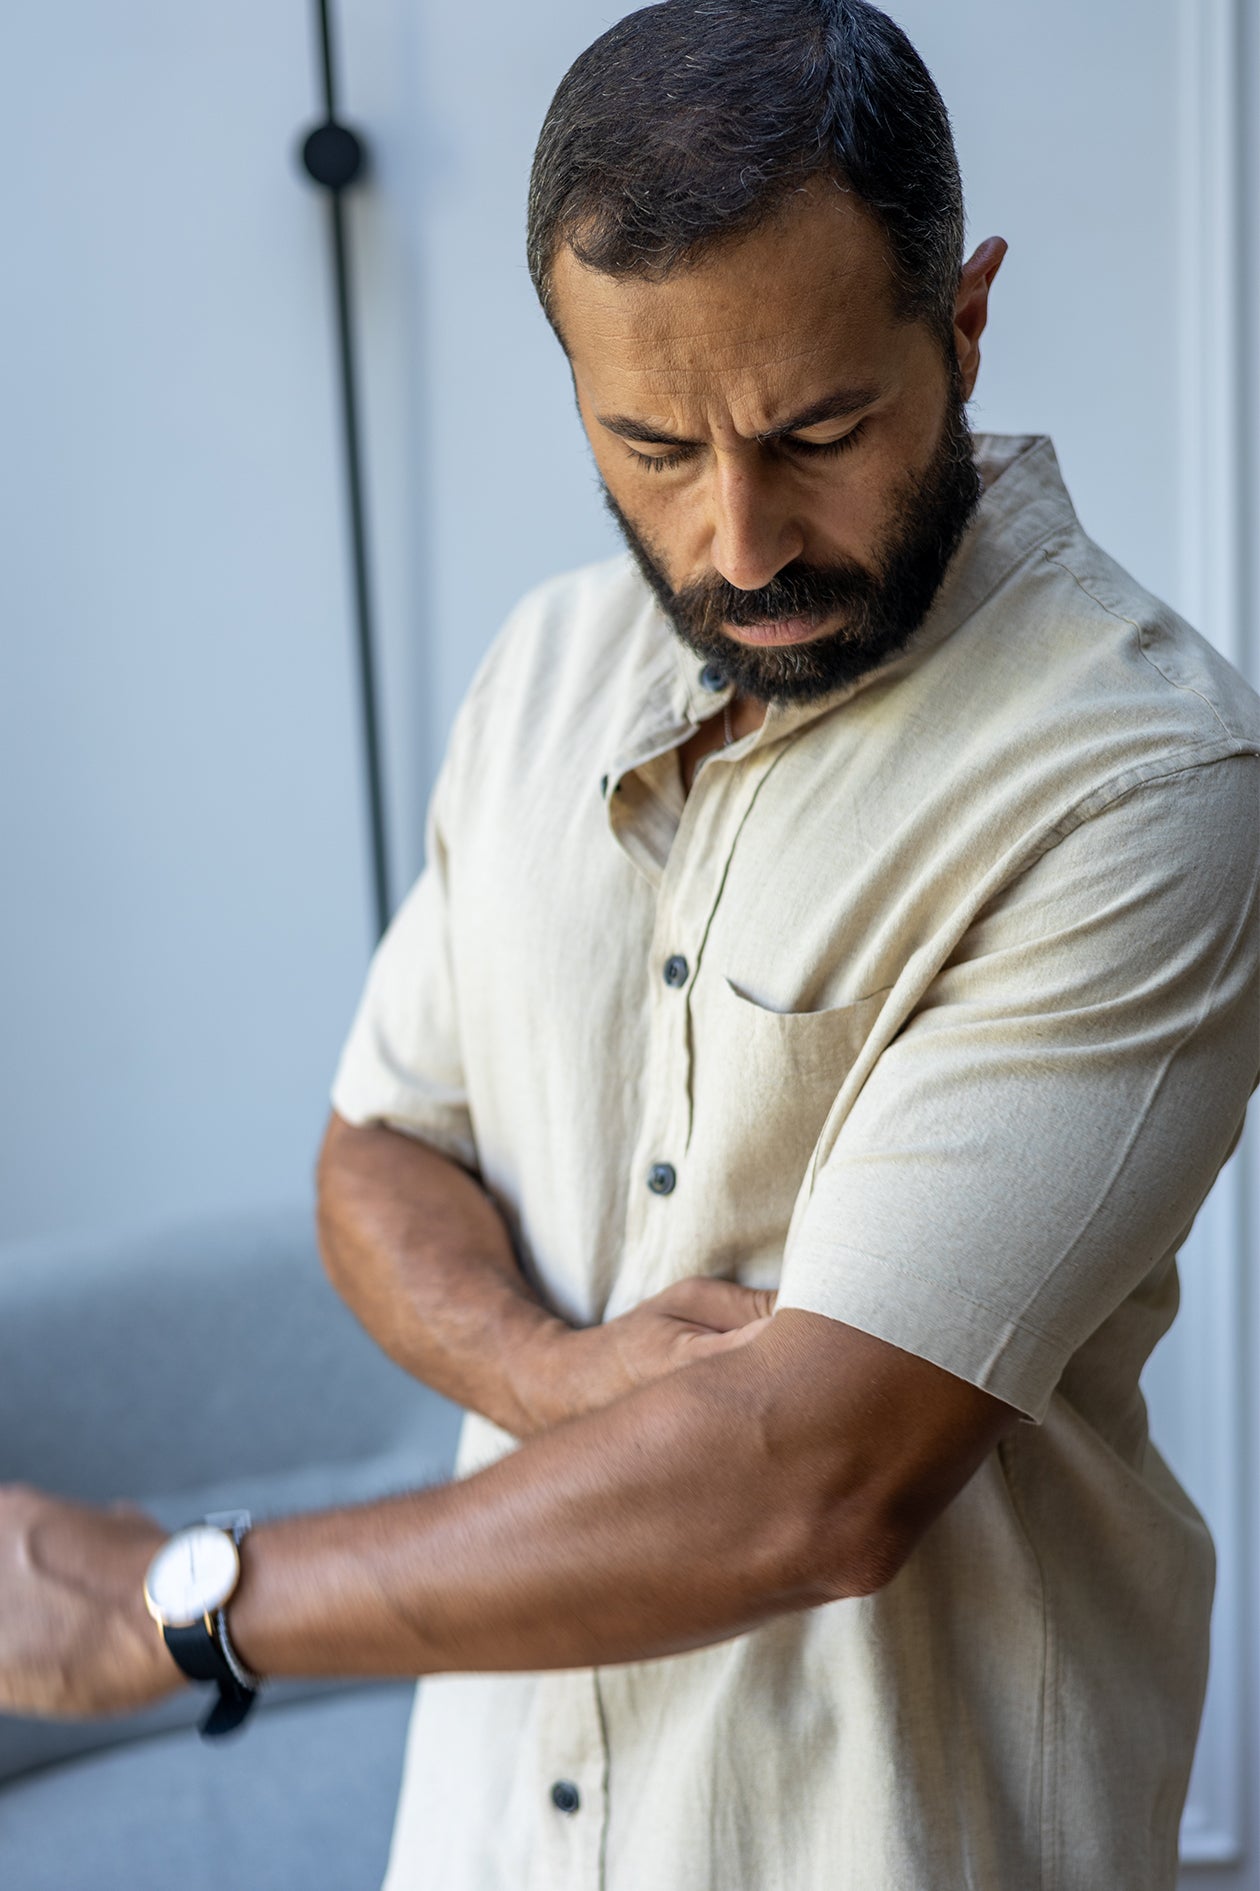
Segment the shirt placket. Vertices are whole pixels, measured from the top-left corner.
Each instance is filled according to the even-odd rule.
[[[649,982],[643,1089],[644,1105],[637,1139],[631,1154],[621,1269],[605,1318],[609,1318],[691,1271],[677,1251],[672,1231],[682,1191],[694,1186],[688,1154],[692,1140],[691,1031],[690,996],[702,960],[708,932],[737,834],[775,758],[764,752],[728,759],[718,751],[699,768],[658,884],[655,920],[645,973]]]
[[[604,1859],[608,1810],[609,1757],[597,1670],[550,1673],[539,1678],[540,1734],[534,1757],[534,1790],[539,1804],[523,1885],[530,1891],[604,1891]]]

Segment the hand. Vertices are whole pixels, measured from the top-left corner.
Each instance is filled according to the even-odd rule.
[[[708,1356],[745,1345],[766,1328],[773,1313],[776,1293],[706,1276],[682,1279],[605,1324],[575,1329],[559,1324],[542,1330],[533,1375],[536,1390],[531,1406],[538,1416],[538,1429],[608,1404],[630,1390]]]
[[[155,1520],[129,1504],[100,1509],[53,1497],[22,1484],[0,1485],[0,1712],[51,1717],[84,1717],[135,1710],[186,1684],[143,1601],[143,1581],[149,1562],[168,1534]]]

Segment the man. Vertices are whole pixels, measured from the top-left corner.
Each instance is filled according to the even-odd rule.
[[[963,256],[961,195],[945,109],[904,35],[860,0],[667,0],[614,26],[566,76],[542,130],[530,196],[530,266],[570,365],[582,420],[631,556],[543,585],[513,615],[462,706],[431,806],[427,868],[380,946],[338,1073],[320,1172],[321,1246],[338,1288],[393,1358],[470,1409],[453,1484],[249,1532],[220,1628],[242,1673],[421,1675],[387,1891],[923,1891],[1169,1887],[1205,1680],[1214,1560],[1205,1526],[1148,1441],[1138,1374],[1176,1310],[1175,1252],[1237,1135],[1257,1073],[1256,809],[1260,704],[1226,663],[1083,536],[1045,440],[971,439],[965,420],[1002,241]],[[3,1693],[26,1710],[92,1712],[154,1698],[179,1677],[139,1598],[162,1533],[136,1515],[101,1515],[12,1489],[4,1497]]]

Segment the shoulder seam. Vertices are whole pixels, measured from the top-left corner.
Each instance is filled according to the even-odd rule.
[[[1155,763],[1128,770],[1097,787],[1080,801],[1072,805],[1055,825],[1042,833],[1041,842],[1020,866],[1018,873],[1026,871],[1086,825],[1146,787],[1160,786],[1218,764],[1236,760],[1257,762],[1260,758],[1256,750],[1238,746],[1223,751],[1216,742],[1205,742],[1181,749]],[[1206,755],[1197,752],[1205,748],[1211,751]]]
[[[1156,663],[1147,650],[1143,628],[1137,621],[1111,608],[1089,586],[1062,558],[1046,550],[1045,557],[1063,570],[1090,600],[1114,620],[1129,625],[1136,633],[1139,650],[1144,659],[1169,686],[1196,697],[1209,711],[1224,733],[1233,740],[1237,739],[1224,722],[1215,706],[1199,691],[1175,681]]]

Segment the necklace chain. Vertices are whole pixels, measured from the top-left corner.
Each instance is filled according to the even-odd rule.
[[[731,706],[731,699],[729,697],[723,708],[724,746],[730,746],[733,738],[732,729]]]

